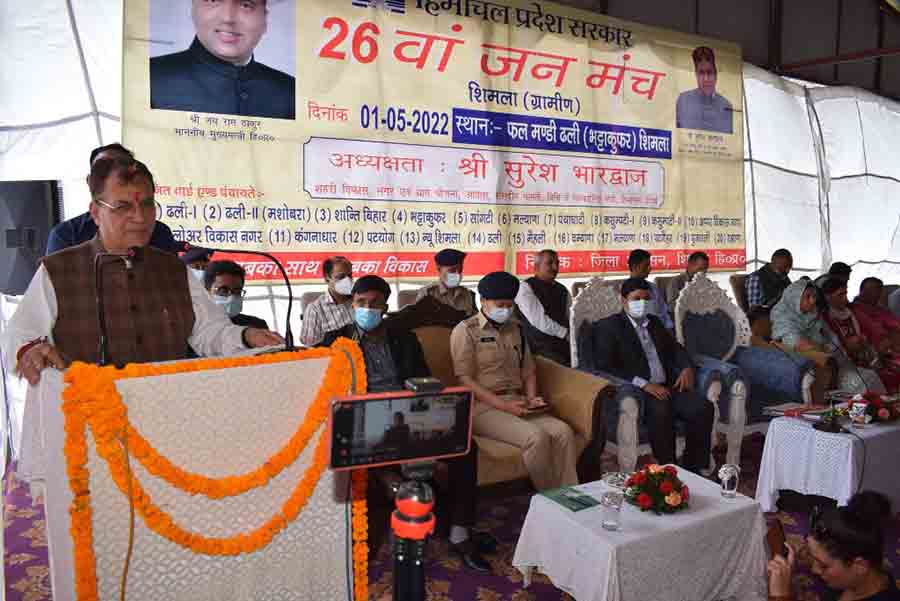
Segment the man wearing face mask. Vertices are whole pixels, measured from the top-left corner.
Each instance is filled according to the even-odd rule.
[[[416,303],[428,296],[432,297],[442,303],[462,312],[467,316],[475,315],[476,310],[474,292],[462,286],[463,264],[466,253],[453,249],[444,249],[435,255],[434,259],[439,275],[439,281],[418,290],[416,298]]]
[[[559,269],[559,256],[554,250],[544,249],[535,258],[534,275],[521,284],[516,299],[517,315],[521,320],[527,341],[533,352],[566,366],[570,365],[570,349],[568,333],[569,315],[571,297],[566,287],[556,281]]]
[[[242,313],[244,296],[245,270],[238,264],[232,261],[212,261],[206,268],[204,274],[204,284],[214,302],[223,308],[233,324],[241,326],[268,329],[267,322],[260,318]]]
[[[205,269],[209,264],[214,251],[200,247],[191,247],[190,249],[182,253],[179,258],[188,267],[188,272],[200,282],[204,282],[205,276]]]
[[[300,339],[301,343],[306,346],[314,346],[320,343],[326,333],[336,330],[353,323],[354,319],[351,303],[351,293],[354,284],[352,276],[352,263],[344,256],[335,256],[327,259],[323,262],[323,275],[328,288],[327,292],[319,297],[304,310]]]
[[[675,328],[670,309],[663,294],[656,285],[647,279],[652,271],[652,255],[644,249],[636,249],[629,254],[628,262],[630,277],[644,280],[647,284],[650,294],[648,312],[661,320],[665,328],[671,331]]]
[[[410,331],[391,330],[383,319],[391,291],[388,283],[379,276],[367,275],[356,281],[352,289],[353,322],[324,336],[321,346],[329,346],[341,336],[358,342],[363,353],[367,379],[367,392],[373,393],[405,390],[404,381],[409,378],[431,376],[422,348],[415,334]],[[469,569],[481,572],[490,572],[490,566],[481,554],[494,552],[497,542],[487,535],[470,532],[475,522],[477,491],[477,448],[473,440],[470,452],[464,456],[446,461],[449,471],[449,481],[453,483],[446,497],[451,522],[450,537],[451,548]]]
[[[506,272],[492,272],[479,281],[478,291],[481,296],[481,312],[456,325],[451,335],[451,353],[455,372],[461,384],[472,389],[476,399],[472,429],[476,435],[501,441],[521,449],[525,465],[536,490],[545,490],[577,484],[576,449],[573,431],[565,422],[540,411],[548,404],[537,395],[536,366],[519,323],[512,318],[520,280]]]
[[[714,417],[714,407],[695,387],[695,372],[688,353],[674,338],[657,317],[649,313],[650,291],[648,283],[644,279],[630,278],[623,283],[621,291],[622,312],[599,321],[594,331],[593,343],[596,368],[632,383],[643,406],[642,411],[649,429],[651,445],[656,461],[661,464],[674,463],[676,458],[675,445],[674,418],[686,422],[686,446],[682,463],[685,468],[696,473],[708,467],[711,442],[711,430]]]

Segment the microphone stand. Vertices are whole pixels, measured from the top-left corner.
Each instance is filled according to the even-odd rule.
[[[285,339],[285,350],[291,352],[295,350],[294,341],[292,332],[290,319],[292,311],[293,299],[292,290],[288,276],[281,262],[273,255],[267,252],[236,249],[201,247],[214,252],[238,254],[246,254],[262,256],[270,260],[278,267],[288,291],[288,305],[286,318]],[[187,251],[194,247],[189,244],[185,244],[184,250]]]
[[[103,292],[103,279],[102,275],[103,259],[110,257],[121,259],[125,262],[128,269],[132,266],[130,257],[114,253],[98,253],[94,258],[95,293],[97,310],[96,311],[99,330],[98,361],[99,365],[104,366],[109,363],[108,356],[108,339],[105,318],[105,310]]]

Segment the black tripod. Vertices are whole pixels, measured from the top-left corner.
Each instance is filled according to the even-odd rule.
[[[396,490],[395,501],[396,508],[391,517],[391,526],[394,536],[393,601],[425,601],[425,550],[428,536],[434,532],[435,517],[432,511],[434,504],[434,495],[431,487],[425,482],[432,477],[433,463],[403,465],[403,474],[408,480],[402,483]]]

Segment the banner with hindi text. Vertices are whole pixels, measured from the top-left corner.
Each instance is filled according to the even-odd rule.
[[[446,246],[468,251],[465,274],[474,277],[502,268],[524,276],[532,271],[535,251],[550,247],[560,252],[561,276],[627,272],[627,253],[638,247],[654,252],[654,269],[678,269],[695,250],[708,252],[712,269],[735,270],[745,265],[741,51],[737,45],[644,26],[547,2],[504,0],[227,0],[186,3],[181,0],[129,0],[125,4],[123,140],[155,173],[157,217],[172,228],[177,238],[194,245],[271,251],[282,259],[293,281],[320,281],[322,260],[335,253],[350,256],[356,273],[409,281],[434,278],[433,254]],[[272,265],[235,254],[253,282],[279,279]]]

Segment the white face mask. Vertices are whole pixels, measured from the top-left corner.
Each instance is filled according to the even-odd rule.
[[[640,300],[636,300],[628,301],[627,312],[634,320],[642,320],[647,314],[649,306],[649,301],[642,299]]]
[[[456,273],[451,272],[446,275],[445,285],[449,288],[454,288],[458,286],[461,282],[462,278],[462,274]]]
[[[334,291],[343,296],[350,296],[352,292],[353,282],[352,277],[347,276],[341,279],[336,282],[334,286]]]
[[[512,308],[508,308],[494,307],[487,312],[487,317],[493,321],[499,324],[503,324],[509,320],[512,314]]]
[[[202,283],[204,280],[205,269],[198,269],[189,267],[188,270],[191,274],[195,278]]]
[[[219,296],[215,295],[213,299],[216,305],[222,306],[229,317],[234,317],[241,313],[243,300],[242,296],[235,295],[225,296]]]

